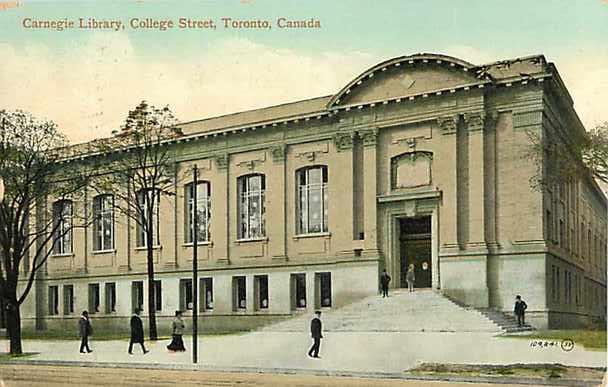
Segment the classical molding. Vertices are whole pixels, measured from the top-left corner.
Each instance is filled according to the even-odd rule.
[[[457,127],[459,119],[459,115],[451,115],[449,116],[437,117],[437,122],[438,126],[441,130],[443,135],[451,134],[455,134]]]
[[[512,121],[514,130],[520,130],[541,125],[542,124],[543,112],[542,110],[536,110],[534,111],[529,111],[513,112],[513,117]]]
[[[242,168],[246,168],[251,171],[253,171],[258,164],[263,164],[266,160],[266,152],[262,152],[260,156],[256,158],[250,157],[246,159],[242,159],[236,163],[236,166]],[[239,159],[236,157],[235,155],[235,159]]]
[[[469,112],[465,113],[463,117],[465,122],[467,126],[468,131],[472,132],[479,131],[483,130],[484,128],[485,113],[482,111],[478,112]]]
[[[353,149],[354,136],[354,132],[338,132],[331,136],[338,151],[344,151]]]
[[[226,153],[218,155],[214,157],[217,168],[221,170],[224,170],[228,168],[229,157],[230,156]]]
[[[376,128],[372,128],[368,129],[361,129],[357,131],[359,136],[362,140],[364,146],[375,146],[377,141],[378,129]]]
[[[285,161],[286,153],[286,145],[284,144],[278,144],[280,145],[275,145],[270,147],[269,150],[271,154],[273,161],[277,163]]]

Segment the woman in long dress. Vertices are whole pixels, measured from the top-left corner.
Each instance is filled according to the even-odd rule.
[[[171,343],[166,348],[171,351],[177,351],[181,352],[186,350],[182,338],[183,332],[185,328],[185,324],[182,318],[182,311],[175,311],[175,317],[172,323],[172,339]]]

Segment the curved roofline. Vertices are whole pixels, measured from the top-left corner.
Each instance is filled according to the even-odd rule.
[[[341,98],[345,95],[350,93],[350,90],[355,86],[363,82],[363,79],[368,77],[371,78],[376,71],[385,71],[388,66],[399,66],[402,62],[409,61],[434,61],[437,63],[447,63],[451,66],[457,66],[467,71],[478,66],[461,59],[446,55],[429,53],[418,53],[416,54],[402,56],[390,59],[375,65],[365,71],[349,83],[330,99],[327,105],[328,109],[339,103]]]

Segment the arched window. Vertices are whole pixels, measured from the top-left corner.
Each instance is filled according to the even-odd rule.
[[[138,202],[137,209],[139,213],[139,220],[137,223],[137,247],[146,247],[146,243],[148,235],[153,235],[153,246],[160,246],[160,230],[159,213],[160,191],[149,189],[147,190],[141,190],[137,192],[137,200]],[[152,216],[152,229],[148,231],[148,222],[149,216]],[[152,204],[152,210],[150,210],[150,206],[149,203]]]
[[[61,200],[53,203],[53,225],[54,237],[53,254],[71,254],[73,250],[73,236],[72,227],[73,205],[72,201],[68,200]]]
[[[93,202],[93,237],[94,251],[105,251],[114,249],[114,196],[106,194],[94,197]]]
[[[204,182],[198,182],[196,192],[196,204],[198,216],[198,221],[197,242],[206,242],[210,240],[210,230],[209,225],[211,213],[210,211],[211,201],[211,187],[209,182],[202,181]],[[185,189],[187,216],[187,228],[185,234],[185,243],[192,243],[194,240],[194,206],[195,202],[194,183],[190,183],[186,185]]]
[[[298,198],[297,203],[298,234],[306,234],[328,232],[328,192],[327,187],[328,179],[327,166],[313,166],[302,168],[296,171],[297,187]]]
[[[258,174],[252,174],[239,177],[237,182],[238,188],[238,239],[245,239],[265,237],[265,205],[264,201],[265,195],[265,179],[264,175]]]

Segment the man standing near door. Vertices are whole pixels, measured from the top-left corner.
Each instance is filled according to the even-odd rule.
[[[320,319],[321,311],[316,311],[315,314],[316,316],[312,319],[311,324],[311,335],[313,339],[313,344],[308,353],[308,357],[319,358],[318,354],[320,347],[320,341],[322,337],[322,324]]]
[[[391,278],[386,271],[386,269],[384,269],[381,275],[380,280],[383,297],[388,297],[388,292],[389,284],[391,280]]]

